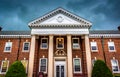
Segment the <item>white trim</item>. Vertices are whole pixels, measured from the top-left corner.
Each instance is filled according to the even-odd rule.
[[[90,42],[91,47],[91,51],[94,52],[98,52],[98,49],[97,42]],[[92,46],[95,46],[96,48],[96,50],[92,50]],[[92,45],[93,44],[95,45]]]
[[[12,48],[12,42],[6,42],[4,48],[4,52],[11,52]],[[6,44],[8,43],[11,43],[11,46],[9,51],[6,51],[6,46],[7,48]]]
[[[61,34],[62,35],[71,34],[75,35],[74,34],[78,35],[82,34],[81,35],[85,34],[89,34],[89,30],[88,29],[74,28],[70,29],[72,28],[40,28],[38,29],[36,28],[31,30],[31,34],[44,35],[49,35],[47,34],[54,35],[52,34],[56,35]]]
[[[73,69],[74,73],[82,73],[82,69],[81,62],[81,58],[73,58]],[[80,65],[80,71],[78,72],[75,71],[75,66],[74,68],[75,64],[74,66],[75,60],[75,59],[79,59]]]
[[[30,49],[30,42],[24,42],[23,45],[22,51],[25,52],[29,52]],[[28,50],[24,50],[25,43],[28,43],[29,45],[28,46]]]
[[[26,73],[28,73],[28,60],[22,60],[21,61],[22,64],[22,61],[27,61],[26,67],[25,71],[26,69]]]
[[[41,38],[41,43],[40,48],[43,49],[48,49],[48,38],[43,38],[45,37]],[[47,47],[45,48],[42,47],[42,40],[45,39],[47,40]]]
[[[111,59],[111,60],[112,72],[115,73],[120,73],[119,64],[117,59]],[[118,71],[113,71],[112,60],[116,60],[117,61]]]
[[[47,58],[40,58],[39,63],[39,72],[42,72],[40,71],[41,67],[41,61],[42,59],[46,59],[46,71],[43,73],[47,73],[47,66],[48,62],[47,64]]]
[[[113,41],[111,42],[110,40],[108,43],[108,46],[109,52],[116,52],[115,45]],[[114,48],[114,50],[110,50],[110,47],[109,46],[113,46]]]
[[[74,49],[80,49],[80,42],[78,37],[73,37],[75,38],[72,38],[72,48]],[[79,46],[77,48],[75,47],[74,46],[73,40],[76,39],[78,40],[78,43],[74,43]]]
[[[109,38],[120,38],[120,34],[89,34],[89,38],[102,38],[100,37]]]
[[[6,74],[7,70],[8,72],[9,60],[2,60],[1,65],[0,75],[1,74]],[[2,68],[3,62],[6,62],[4,61],[8,61],[8,63],[7,67],[6,72],[2,72]]]

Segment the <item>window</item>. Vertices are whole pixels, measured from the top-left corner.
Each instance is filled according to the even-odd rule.
[[[92,42],[90,43],[91,45],[91,51],[96,52],[98,51],[97,44],[96,42]]]
[[[109,51],[115,51],[115,49],[114,42],[108,42],[108,45]]]
[[[63,49],[64,47],[64,38],[57,38],[56,41],[56,45],[57,49]]]
[[[4,52],[10,52],[12,48],[12,42],[6,42]]]
[[[47,73],[47,58],[41,58],[40,61],[40,67],[38,68],[40,68],[39,72],[42,72]]]
[[[8,69],[9,61],[7,60],[2,60],[1,69],[1,73],[6,73]]]
[[[74,58],[73,61],[74,73],[81,73],[82,72],[81,65],[81,59],[79,58]]]
[[[30,46],[30,43],[28,42],[24,42],[23,47],[23,51],[28,51]]]
[[[47,49],[48,47],[48,39],[46,38],[42,38],[41,41],[41,49]]]
[[[23,65],[26,71],[27,74],[28,62],[28,60],[24,59],[25,60],[21,60],[21,62]]]
[[[111,62],[112,66],[112,70],[114,74],[115,73],[119,72],[119,67],[118,60],[114,59],[112,59]]]
[[[74,38],[72,39],[73,43],[73,49],[79,49],[80,47],[79,42],[79,38]]]

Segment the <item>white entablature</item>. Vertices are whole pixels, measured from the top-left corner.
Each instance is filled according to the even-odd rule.
[[[88,31],[87,34],[89,33],[89,30],[92,25],[92,23],[84,19],[69,12],[61,8],[59,8],[45,15],[44,16],[37,19],[33,21],[28,24],[29,26],[32,30],[31,29],[31,34],[39,34],[40,32],[42,33],[51,34],[55,34],[53,33],[60,34],[55,32],[61,32],[62,30],[62,34],[70,34],[74,31],[75,31],[78,33],[74,33],[77,34],[86,34],[86,31]],[[65,30],[65,29],[69,29],[70,30]],[[84,29],[85,31],[85,32],[83,31]],[[76,31],[81,31],[79,32]]]

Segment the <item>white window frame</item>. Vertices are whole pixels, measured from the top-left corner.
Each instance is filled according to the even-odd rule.
[[[98,49],[97,42],[90,42],[91,47],[91,51],[94,52],[98,52]],[[96,48],[96,50],[92,50],[92,46],[95,46]]]
[[[81,62],[81,58],[73,58],[73,67],[74,73],[82,73],[82,69]],[[75,59],[79,59],[80,65],[80,71],[78,72],[75,71]]]
[[[80,45],[79,38],[72,38],[72,48],[74,49],[80,49]],[[78,40],[78,43],[73,43],[73,40],[76,39]],[[78,45],[78,47],[76,47],[78,48],[74,47],[74,45]]]
[[[116,51],[114,42],[110,42],[112,41],[108,42],[108,46],[109,52],[115,52]],[[110,50],[110,46],[113,46],[114,48],[114,50]]]
[[[64,38],[63,37],[59,37],[57,38],[56,39],[56,48],[59,49],[64,49]],[[63,47],[59,48],[58,45],[58,40],[59,38],[63,39],[63,44],[62,42]]]
[[[7,70],[8,72],[9,60],[2,60],[1,64],[1,68],[0,73],[2,74],[6,74]],[[6,72],[2,72],[3,62],[6,62],[4,61],[8,61],[8,63],[7,67]]]
[[[5,43],[4,52],[11,52],[12,49],[12,42],[7,42]],[[10,43],[11,43],[11,45],[10,50],[6,50],[7,44]]]
[[[48,38],[41,38],[41,49],[48,49]],[[47,40],[47,47],[46,48],[42,47],[42,40],[45,39]]]
[[[23,50],[22,48],[23,52],[29,52],[30,48],[30,42],[24,42],[23,45]],[[25,43],[29,43],[28,48],[28,50],[24,50]]]
[[[119,64],[117,59],[113,59],[111,60],[112,72],[115,73],[120,73],[120,71]],[[112,61],[115,60],[117,61],[118,71],[113,71],[113,68]]]
[[[46,59],[46,71],[43,73],[47,73],[47,66],[48,62],[47,64],[47,58],[40,58],[39,63],[39,72],[42,72],[40,71],[41,67],[41,61],[42,59]]]
[[[28,70],[28,60],[21,60],[21,64],[22,62],[23,61],[27,61],[26,68],[27,69],[25,69],[27,74]]]

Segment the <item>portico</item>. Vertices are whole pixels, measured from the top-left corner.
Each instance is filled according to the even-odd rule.
[[[91,77],[91,57],[90,50],[88,34],[89,36],[89,30],[92,24],[88,21],[72,14],[65,10],[61,8],[58,8],[58,9],[40,18],[29,23],[29,27],[31,28],[31,46],[29,58],[28,75],[28,77],[30,77],[37,76],[38,72],[44,72],[49,77],[74,77],[74,75],[80,75],[79,77],[82,75],[85,70],[86,69],[81,69],[87,65],[87,69],[86,74],[88,77]],[[86,60],[82,58],[85,58],[80,55],[86,56]],[[83,53],[82,55],[82,52],[85,52],[85,54]],[[84,65],[83,62],[87,64]],[[37,59],[36,57],[37,54]],[[36,76],[35,74],[36,72]],[[42,43],[39,43],[40,42]],[[39,61],[41,62],[38,62]]]

